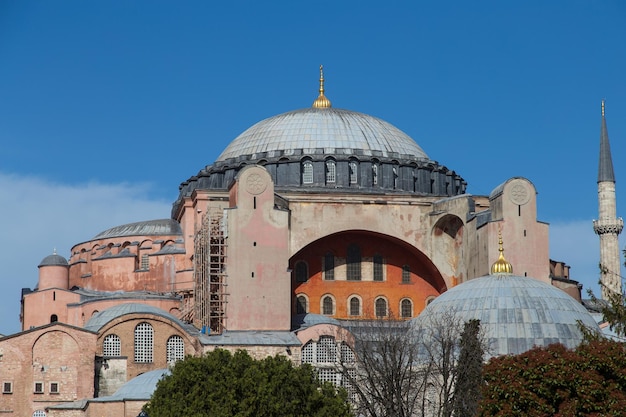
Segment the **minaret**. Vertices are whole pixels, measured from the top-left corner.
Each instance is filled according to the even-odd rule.
[[[616,206],[615,179],[605,116],[605,103],[602,99],[602,109],[598,179],[599,218],[593,222],[594,232],[599,235],[600,243],[600,277],[602,298],[608,300],[610,294],[622,294],[620,251],[618,237],[623,228],[623,219],[616,217]]]

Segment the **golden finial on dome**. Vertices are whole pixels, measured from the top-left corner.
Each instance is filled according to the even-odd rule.
[[[317,108],[330,108],[331,106],[331,102],[325,97],[324,92],[324,82],[323,69],[323,65],[320,65],[320,82],[319,95],[317,99],[313,103],[312,107]]]
[[[513,270],[512,265],[504,258],[503,251],[503,242],[502,238],[501,229],[499,229],[499,256],[495,263],[491,267],[491,274],[512,274]]]

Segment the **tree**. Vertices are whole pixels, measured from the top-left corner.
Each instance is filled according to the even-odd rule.
[[[480,320],[473,319],[465,323],[460,342],[459,367],[458,367],[453,407],[453,416],[476,416],[478,413],[478,405],[481,397],[482,375],[484,349],[480,339]]]
[[[582,343],[576,350],[569,350],[559,344],[534,349],[519,355],[494,358],[484,367],[484,381],[479,416],[508,417],[522,416],[527,417],[562,416],[622,416],[626,407],[626,349],[622,343],[605,339],[596,339]]]
[[[626,337],[626,295],[623,293],[618,293],[607,290],[608,296],[606,300],[598,300],[591,290],[587,290],[593,304],[600,307],[598,308],[603,315],[603,320],[609,324],[610,329],[614,331],[619,336],[623,338]],[[601,264],[599,266],[602,273],[608,273],[606,267]],[[598,284],[602,287],[605,287],[601,280]],[[626,250],[624,250],[624,254],[626,257]],[[623,280],[623,276],[619,278]]]
[[[268,357],[262,360],[253,360],[246,351],[241,350],[233,354],[225,350],[217,349],[201,357],[188,357],[184,360],[176,363],[170,374],[160,381],[151,399],[143,409],[152,417],[193,417],[296,416],[340,417],[352,415],[344,390],[338,390],[329,383],[320,384],[311,366],[294,367],[290,361],[283,356]]]
[[[482,342],[479,336],[479,322],[475,321],[461,337],[463,324],[451,314],[427,325],[419,326],[412,321],[398,321],[391,317],[353,323],[349,330],[354,339],[356,362],[341,362],[340,367],[343,378],[348,381],[349,391],[354,392],[355,414],[369,417],[452,416],[456,395],[467,395],[472,383],[470,375],[477,370],[469,371],[468,367],[477,367],[480,375],[483,358]],[[459,375],[467,378],[463,384],[463,392],[456,389]],[[472,381],[479,387],[480,377]],[[469,342],[473,337],[477,338],[475,344]],[[460,360],[461,351],[464,359]]]

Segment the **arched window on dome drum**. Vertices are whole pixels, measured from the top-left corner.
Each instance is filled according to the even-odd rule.
[[[359,246],[355,244],[353,244],[348,247],[347,252],[346,266],[347,276],[347,280],[361,280],[361,252]]]
[[[334,184],[336,181],[336,165],[335,161],[331,160],[327,160],[329,161],[326,161],[326,183],[329,184]]]
[[[146,322],[142,322],[136,326],[134,334],[134,359],[136,363],[153,363],[153,348],[154,332],[152,326]]]
[[[313,182],[313,164],[309,161],[305,161],[302,165],[302,183],[305,184],[312,184]]]
[[[374,185],[378,185],[378,166],[377,164],[373,164],[372,167],[372,184]]]
[[[393,167],[392,171],[393,175],[393,189],[396,189],[398,185],[398,171],[396,167]]]
[[[327,280],[334,280],[335,278],[334,274],[335,262],[335,258],[333,253],[331,252],[327,252],[324,258],[324,279]]]
[[[383,281],[384,279],[383,266],[383,259],[382,255],[376,253],[373,257],[373,280],[376,281]]]
[[[50,323],[53,323],[58,321],[58,316],[56,314],[52,314],[50,318]]]
[[[116,357],[121,356],[121,340],[119,336],[115,334],[110,334],[104,337],[103,344],[103,356],[108,357]]]
[[[410,283],[411,281],[411,277],[410,266],[408,265],[403,265],[402,270],[402,283],[405,284]]]
[[[401,314],[401,318],[411,318],[413,315],[413,308],[412,303],[410,299],[403,299],[401,302],[400,306]]]
[[[184,359],[185,354],[184,347],[184,341],[182,337],[178,335],[173,335],[167,340],[166,349],[166,362],[169,364],[175,363],[177,361]]]
[[[325,296],[322,301],[322,314],[327,315],[333,315],[334,313],[334,302],[331,296]]]
[[[358,180],[358,166],[356,162],[352,161],[349,163],[350,183],[351,184],[357,184]]]
[[[375,302],[375,311],[376,317],[386,317],[388,312],[387,307],[387,301],[383,298],[377,298]]]
[[[360,316],[361,314],[361,306],[360,299],[357,297],[351,297],[349,301],[349,315],[352,316]]]
[[[308,274],[308,268],[307,264],[303,261],[298,261],[296,264],[295,268],[296,280],[298,282],[307,282],[309,277]]]
[[[296,298],[296,314],[304,314],[308,313],[308,304],[307,299],[306,297],[301,295]]]

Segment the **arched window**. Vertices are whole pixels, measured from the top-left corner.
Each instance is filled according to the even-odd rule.
[[[408,265],[403,265],[402,270],[402,283],[405,284],[410,283],[411,281],[411,275],[410,266]]]
[[[358,173],[357,175],[358,169],[358,165],[356,162],[352,161],[349,164],[350,184],[357,184],[358,180]]]
[[[429,297],[430,298],[427,298],[426,303],[427,307],[433,300],[434,302],[435,297]]]
[[[327,315],[333,315],[334,313],[334,301],[332,297],[330,296],[324,296],[322,300],[322,314]]]
[[[56,314],[52,314],[50,318],[50,323],[53,323],[58,321],[58,316]]]
[[[373,164],[372,167],[372,184],[374,185],[378,185],[378,166],[377,164]]]
[[[335,259],[334,254],[331,252],[327,252],[324,258],[324,279],[327,280],[333,280],[335,279],[334,275]]]
[[[312,340],[306,343],[302,349],[301,356],[301,362],[304,364],[310,364],[316,371],[321,382],[327,381],[339,386],[343,386],[347,389],[351,399],[356,399],[356,393],[353,387],[349,383],[349,379],[344,376],[346,371],[356,378],[356,371],[354,367],[356,360],[353,350],[345,342],[339,342],[332,336],[321,335],[317,342]]]
[[[45,411],[41,410],[36,410],[32,415],[32,417],[46,417],[46,415]]]
[[[411,318],[413,315],[413,307],[412,303],[410,299],[403,299],[401,302],[400,306],[401,314],[401,318]]]
[[[296,313],[299,314],[304,314],[308,313],[308,302],[306,297],[302,295],[301,295],[296,298]]]
[[[386,317],[387,315],[387,301],[383,298],[377,298],[375,302],[375,311],[376,317]]]
[[[135,327],[134,338],[134,358],[136,363],[153,363],[153,340],[154,332],[152,326],[146,322],[141,322]]]
[[[353,244],[348,247],[347,252],[347,280],[361,280],[361,253],[360,248],[357,244]]]
[[[317,343],[317,363],[335,363],[337,360],[337,346],[334,337],[330,336],[320,336],[319,340]]]
[[[398,186],[398,169],[395,165],[392,170],[393,176],[393,189],[396,189]]]
[[[312,162],[308,161],[304,161],[302,165],[302,183],[305,184],[312,184],[313,182],[313,166]]]
[[[361,314],[361,303],[359,298],[355,296],[349,299],[349,315],[352,316],[360,316]]]
[[[309,279],[308,272],[308,268],[307,264],[303,261],[298,261],[295,266],[296,280],[298,282],[305,282]]]
[[[335,161],[331,160],[327,160],[329,161],[326,161],[326,183],[329,184],[334,184],[336,181],[336,165]]]
[[[166,351],[166,360],[168,364],[184,359],[185,354],[184,347],[184,341],[182,337],[178,335],[173,335],[167,340]]]
[[[382,255],[376,253],[373,257],[373,280],[376,281],[383,281],[384,279],[383,268],[383,259]]]
[[[118,335],[114,334],[110,334],[104,337],[103,344],[103,356],[114,357],[121,356],[121,340]]]

